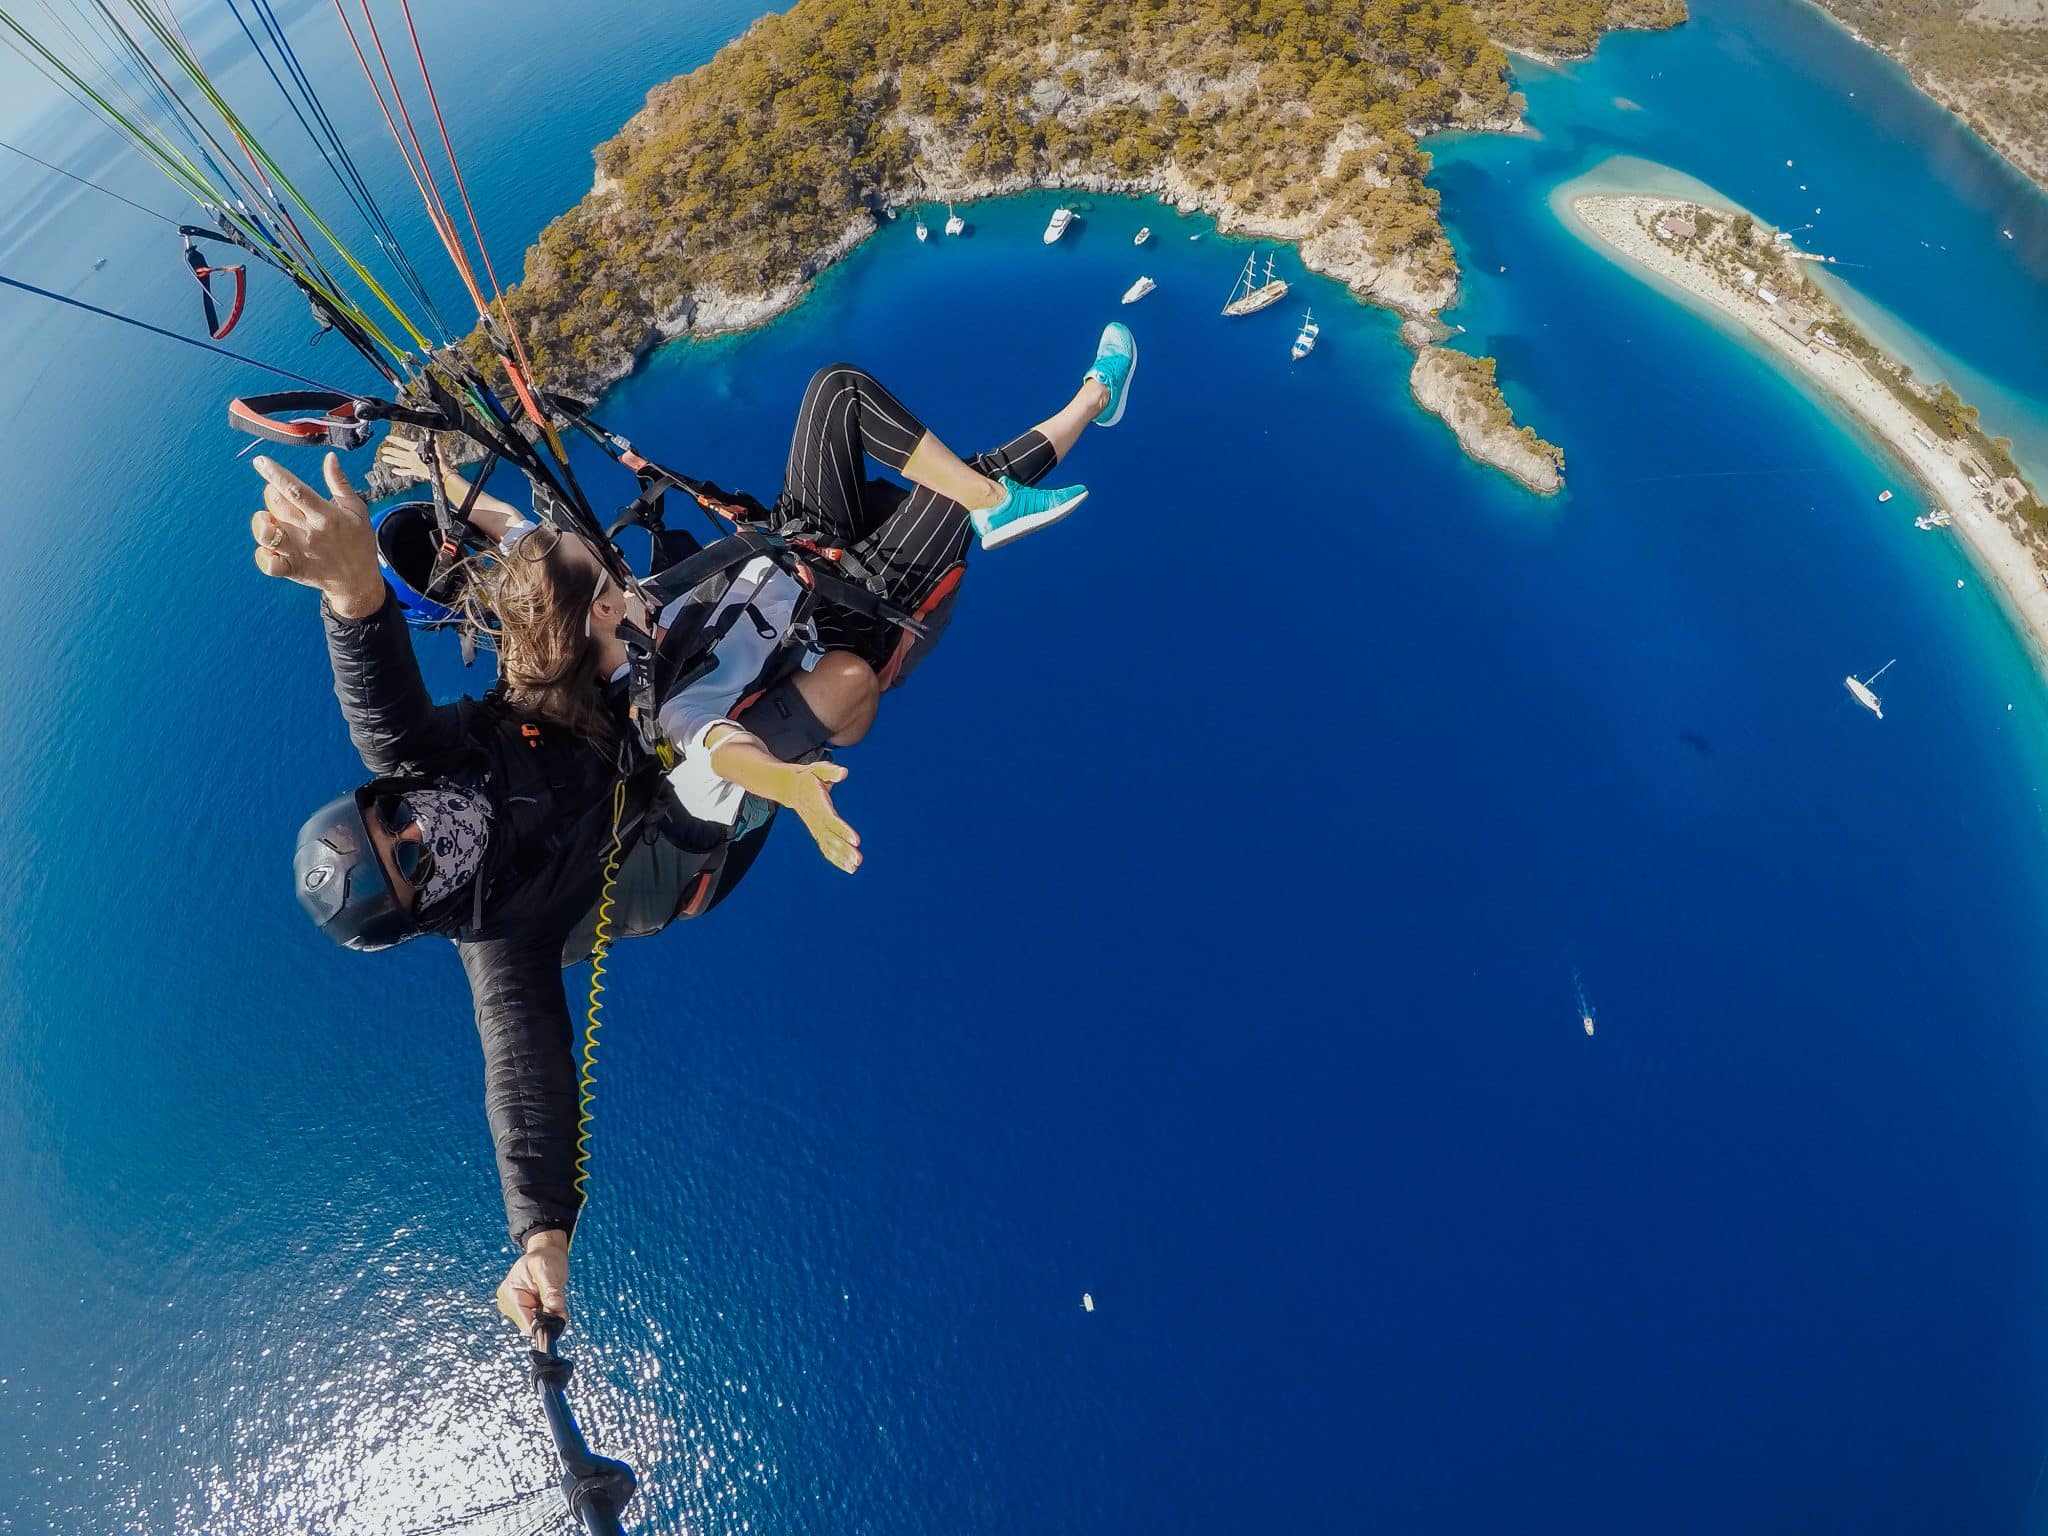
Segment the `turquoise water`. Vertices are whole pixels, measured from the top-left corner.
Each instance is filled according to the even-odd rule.
[[[920,247],[900,220],[760,334],[663,352],[606,407],[650,451],[766,493],[804,377],[839,355],[875,367],[963,448],[1007,434],[1065,397],[1116,297],[1141,270],[1161,286],[1133,310],[1144,359],[1130,416],[1071,461],[1095,493],[1080,517],[977,565],[947,645],[856,754],[842,802],[870,853],[850,884],[787,835],[716,918],[622,952],[610,996],[594,1202],[577,1249],[582,1398],[602,1442],[643,1468],[645,1530],[2036,1530],[2048,1411],[2041,1172],[2048,698],[1983,586],[1946,536],[1919,534],[1899,469],[1764,361],[1605,261],[1555,222],[1550,190],[1622,154],[1673,167],[1787,223],[1786,155],[1829,178],[1814,245],[1871,262],[1841,275],[1974,378],[2000,430],[2040,435],[2041,202],[1808,10],[1717,1],[1679,33],[1611,39],[1594,62],[1524,80],[1540,138],[1434,146],[1468,292],[1451,318],[1500,359],[1511,399],[1568,453],[1569,490],[1541,502],[1475,465],[1407,403],[1393,322],[1278,258],[1325,328],[1311,359],[1288,362],[1296,305],[1229,326],[1215,316],[1246,247],[1154,205],[1097,199],[1060,247],[1039,245],[1048,197],[969,209],[972,237]],[[285,893],[282,861],[303,808],[351,779],[308,602],[246,573],[248,484],[218,410],[244,371],[8,297],[0,430],[12,473],[5,568],[0,961],[0,1152],[17,1321],[0,1364],[0,1525],[67,1531],[406,1531],[539,1482],[538,1441],[486,1294],[504,1260],[465,994],[445,953],[352,957],[314,946]],[[493,8],[547,47],[470,51],[451,17],[427,41],[496,244],[514,246],[588,184],[587,146],[748,18],[739,7],[677,23],[620,3],[566,29],[539,5]],[[174,243],[84,199],[0,239],[0,269],[190,324]],[[240,338],[261,354],[342,370],[273,287]],[[1895,657],[1880,725],[1839,683]],[[1600,1015],[1588,1041],[1574,1009],[1574,968]]]

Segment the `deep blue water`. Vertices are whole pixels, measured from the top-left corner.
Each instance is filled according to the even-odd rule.
[[[1062,400],[1139,270],[1161,287],[1132,312],[1144,361],[1129,417],[1070,461],[1095,496],[1061,528],[978,562],[945,649],[887,708],[840,798],[870,854],[850,884],[786,828],[741,897],[709,920],[619,952],[606,1027],[594,1196],[576,1251],[581,1395],[598,1438],[642,1467],[648,1531],[2034,1530],[2048,1422],[2042,1167],[2048,698],[1977,576],[1944,536],[1918,535],[1899,469],[1744,348],[1621,273],[1555,223],[1549,190],[1621,153],[1672,166],[1790,223],[1783,158],[1826,168],[1824,248],[1870,263],[1843,275],[1929,349],[1994,387],[1986,418],[2040,441],[2043,202],[1809,10],[1718,0],[1678,34],[1612,38],[1594,62],[1525,80],[1540,139],[1442,144],[1437,178],[1471,286],[1457,311],[1527,417],[1568,450],[1570,490],[1541,503],[1474,465],[1406,401],[1392,321],[1310,278],[1323,347],[1291,366],[1292,308],[1227,327],[1214,317],[1245,248],[1158,207],[1098,200],[1061,247],[1038,245],[1048,198],[969,210],[973,236],[920,249],[899,221],[762,334],[664,353],[608,402],[615,426],[701,472],[770,492],[804,376],[842,355],[875,367],[963,449],[1009,434]],[[0,1365],[0,1526],[59,1531],[404,1531],[539,1481],[539,1441],[487,1293],[505,1261],[464,988],[445,951],[344,956],[303,929],[282,873],[298,817],[356,771],[333,714],[310,600],[248,573],[249,475],[218,420],[247,371],[8,296],[0,432],[9,463],[0,838],[0,1159],[14,1321]],[[570,27],[524,0],[492,9],[535,47],[478,49],[454,16],[426,38],[500,260],[588,184],[588,147],[749,16],[603,3]],[[193,318],[173,239],[86,193],[0,237],[0,269],[182,326]],[[271,284],[238,339],[262,356],[344,370]],[[1896,654],[1878,724],[1839,685]],[[328,99],[376,146],[338,59]],[[149,181],[92,152],[78,158],[146,197]],[[1588,1041],[1573,1008],[1575,967],[1600,1014]]]

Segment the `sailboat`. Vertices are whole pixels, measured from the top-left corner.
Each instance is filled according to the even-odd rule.
[[[948,203],[948,216],[944,228],[944,232],[948,237],[961,235],[966,227],[964,219],[954,210],[953,205]]]
[[[1305,313],[1304,321],[1292,345],[1291,355],[1294,360],[1301,360],[1314,350],[1319,336],[1319,326],[1314,322],[1311,311]]]
[[[1221,313],[1226,316],[1241,316],[1256,312],[1276,302],[1288,293],[1288,283],[1274,278],[1272,257],[1268,256],[1264,283],[1257,283],[1255,275],[1256,251],[1254,251]]]
[[[920,211],[915,224],[915,236],[919,242],[926,242],[929,237],[929,230],[923,219]]]
[[[1863,681],[1852,674],[1844,679],[1845,686],[1855,699],[1882,721],[1883,716],[1880,698],[1874,692],[1870,686],[1897,660],[1893,658],[1873,673],[1869,679]]]

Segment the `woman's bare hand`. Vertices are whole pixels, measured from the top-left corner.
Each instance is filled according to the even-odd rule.
[[[783,804],[798,814],[826,860],[850,875],[858,869],[862,860],[859,835],[835,810],[829,788],[847,778],[848,769],[832,762],[790,766],[790,781]]]
[[[421,439],[388,433],[380,444],[374,456],[376,463],[387,472],[425,483],[430,477],[430,471],[421,452]]]
[[[255,562],[264,575],[284,578],[320,590],[337,617],[365,619],[382,608],[385,592],[367,505],[347,480],[332,452],[322,464],[328,493],[324,497],[267,456],[252,461],[265,482],[264,507],[251,517],[251,533],[256,543]]]

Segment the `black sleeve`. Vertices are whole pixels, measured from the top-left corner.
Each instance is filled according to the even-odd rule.
[[[529,938],[472,940],[458,946],[471,986],[485,1066],[485,1102],[493,1137],[509,1233],[516,1247],[534,1230],[551,1227],[572,1231],[581,1201],[574,1187],[579,1084],[561,964],[562,937],[550,943]]]
[[[383,607],[365,620],[340,619],[322,602],[336,696],[358,753],[373,775],[395,773],[404,765],[463,744],[458,705],[435,705],[423,681],[402,611],[388,587]]]

